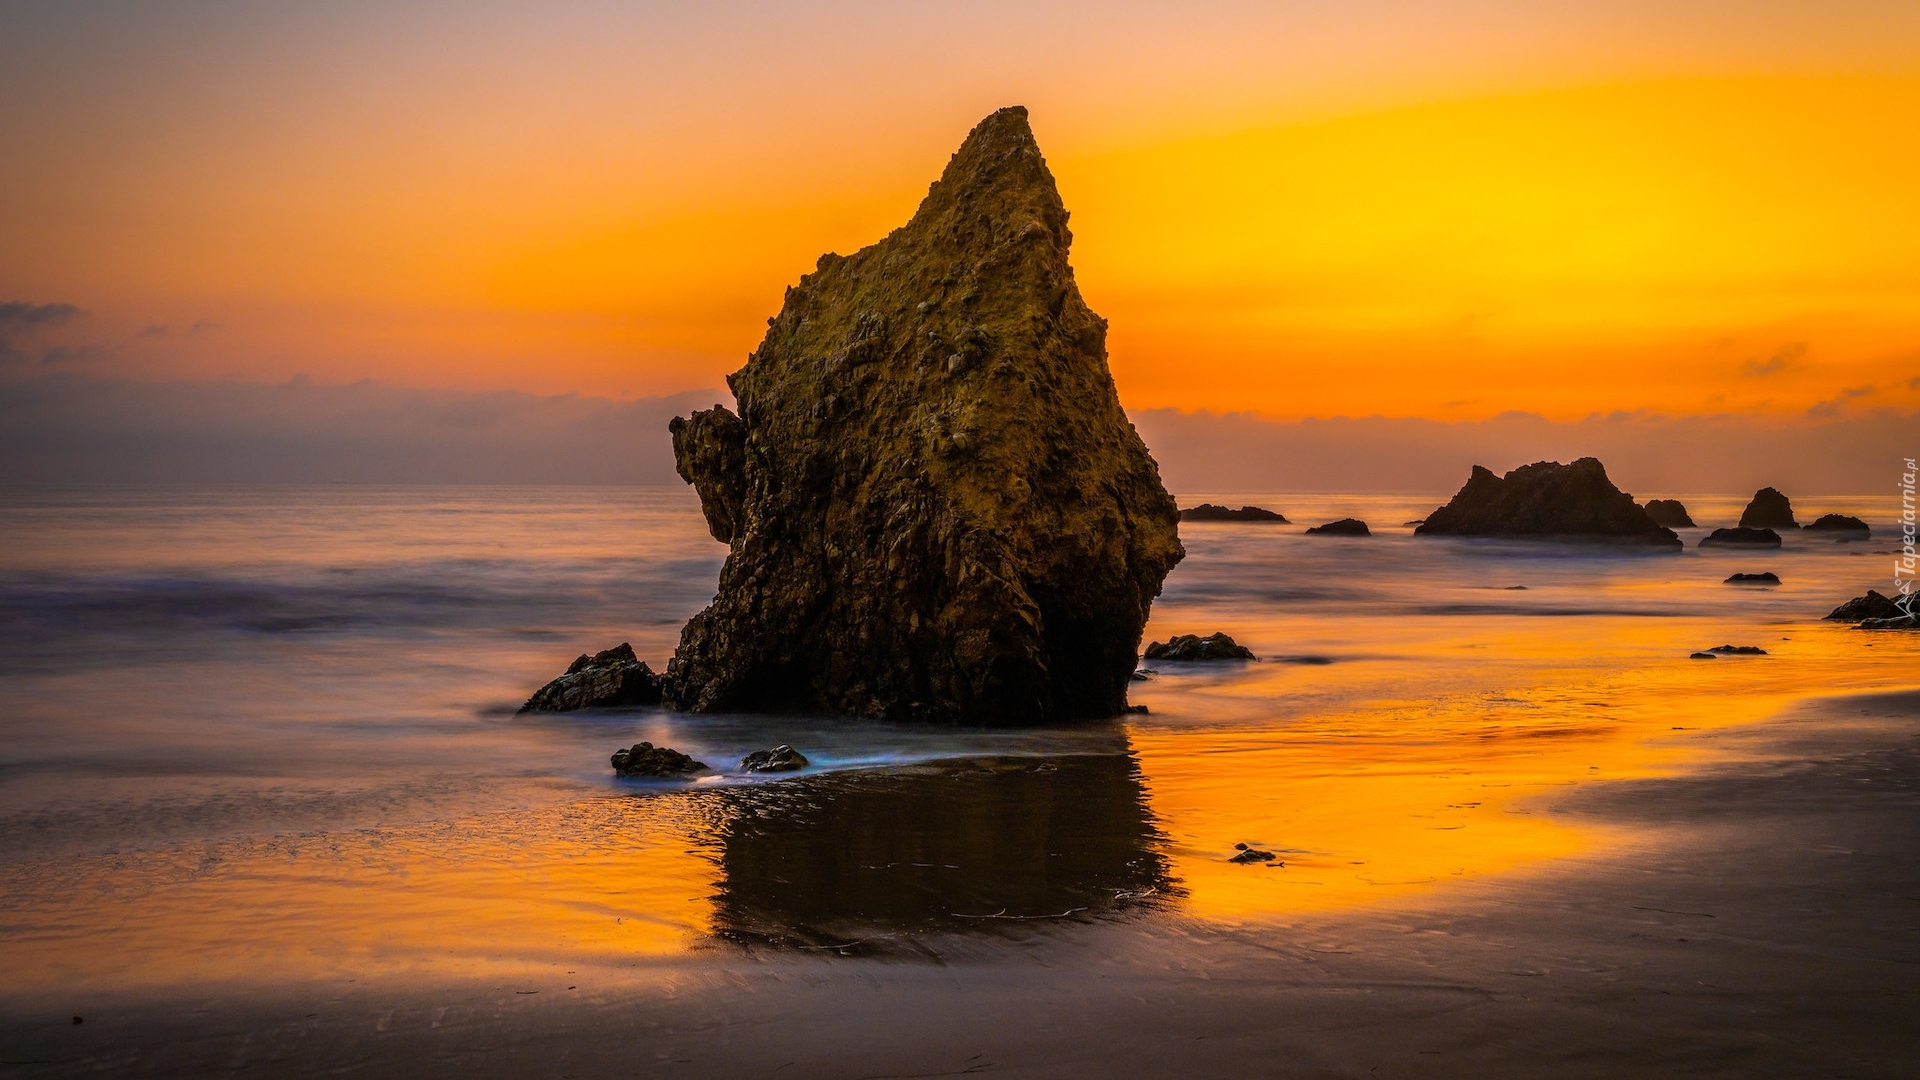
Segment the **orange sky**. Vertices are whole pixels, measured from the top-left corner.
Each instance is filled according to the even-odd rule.
[[[1469,420],[1519,408],[1562,419],[1618,409],[1827,415],[1920,402],[1920,9],[1907,3],[1222,4],[1169,20],[1156,5],[709,5],[692,14],[667,5],[470,6],[458,13],[422,5],[11,5],[0,25],[0,303],[73,303],[86,315],[13,336],[17,357],[59,341],[62,360],[12,363],[16,374],[68,369],[140,377],[291,378],[636,397],[713,386],[754,347],[783,290],[824,251],[858,248],[903,221],[972,122],[998,104],[1026,103],[1074,215],[1075,260],[1088,301],[1112,322],[1112,362],[1128,407],[1253,409],[1278,417],[1373,414]]]

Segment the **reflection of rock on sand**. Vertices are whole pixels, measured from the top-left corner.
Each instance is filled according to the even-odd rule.
[[[912,767],[826,775],[735,790],[721,839],[723,877],[717,897],[714,931],[728,940],[846,952],[883,951],[917,933],[992,933],[1132,909],[1166,900],[1174,891],[1133,758],[1120,745],[1112,754],[1081,754],[1050,758],[972,758]]]

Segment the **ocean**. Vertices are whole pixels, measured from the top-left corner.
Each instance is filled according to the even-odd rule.
[[[685,620],[710,600],[722,560],[689,489],[341,486],[9,492],[0,504],[0,959],[11,1009],[82,1013],[98,999],[157,1015],[173,1000],[228,994],[319,1000],[350,984],[421,988],[470,983],[523,994],[670,986],[769,958],[800,958],[867,976],[926,964],[1025,965],[1087,949],[1151,952],[1177,934],[1268,934],[1348,913],[1427,909],[1485,884],[1646,847],[1650,826],[1550,811],[1568,792],[1675,777],[1739,754],[1739,732],[1812,699],[1903,690],[1919,683],[1920,638],[1821,621],[1837,603],[1891,583],[1895,498],[1795,496],[1797,514],[1855,513],[1875,525],[1874,539],[1840,544],[1800,533],[1772,552],[1695,548],[1707,528],[1736,520],[1744,498],[1679,494],[1699,523],[1681,554],[1494,540],[1416,538],[1408,525],[1448,495],[1186,494],[1179,501],[1268,505],[1295,525],[1182,523],[1187,554],[1154,608],[1148,639],[1225,630],[1260,657],[1247,664],[1152,664],[1133,692],[1148,714],[1044,730],[924,728],[829,717],[679,715],[656,707],[517,715],[518,704],[577,656],[625,641],[660,670]],[[688,752],[720,772],[690,785],[616,780],[608,755],[642,739]],[[797,775],[749,778],[733,767],[744,753],[784,742],[812,761]],[[1351,515],[1372,524],[1370,539],[1305,537],[1301,527]],[[1728,644],[1763,648],[1766,655],[1692,659],[1696,651]],[[1730,573],[1775,571],[1777,588],[1724,585]],[[1243,845],[1275,857],[1235,863]]]

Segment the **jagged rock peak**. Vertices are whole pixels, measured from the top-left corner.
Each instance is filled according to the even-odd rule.
[[[1068,262],[1067,214],[1021,107],[998,110],[974,128],[908,223],[875,244],[847,256],[828,254],[788,292],[762,343],[730,380],[740,414],[716,407],[672,424],[677,468],[698,490],[711,532],[731,547],[715,602],[686,626],[667,677],[670,696],[682,709],[824,711],[982,723],[1022,723],[1119,713],[1150,603],[1183,551],[1177,539],[1177,509],[1120,404],[1105,361],[1105,322],[1084,305]]]
[[[1416,535],[1464,535],[1605,540],[1679,549],[1681,542],[1676,533],[1655,523],[1646,511],[1612,483],[1599,459],[1587,456],[1570,463],[1538,462],[1512,470],[1502,478],[1483,466],[1474,465],[1469,479],[1451,501],[1428,517],[1416,530]]]

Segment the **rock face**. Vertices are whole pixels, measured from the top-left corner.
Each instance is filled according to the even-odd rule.
[[[1872,536],[1870,526],[1860,518],[1836,514],[1826,514],[1804,528],[1809,532],[1819,532],[1864,538]]]
[[[1716,546],[1753,546],[1780,547],[1782,543],[1780,536],[1770,528],[1755,528],[1740,527],[1717,529],[1697,543],[1699,547]]]
[[[1758,491],[1745,509],[1739,523],[1742,528],[1763,529],[1795,529],[1800,528],[1794,518],[1789,498],[1774,488],[1768,487]]]
[[[809,762],[806,757],[789,745],[783,744],[771,749],[752,752],[741,759],[740,768],[748,773],[767,773],[796,771],[806,768]]]
[[[996,111],[972,131],[908,224],[852,256],[827,255],[794,287],[746,366],[729,377],[740,415],[716,407],[671,424],[678,471],[697,489],[713,535],[731,546],[714,603],[687,624],[667,675],[671,703],[688,711],[815,711],[978,724],[1021,724],[1120,714],[1145,619],[1166,575],[1182,557],[1177,508],[1120,403],[1105,361],[1105,323],[1082,302],[1068,259],[1068,217],[1021,108]]]
[[[1320,526],[1311,527],[1306,530],[1306,535],[1355,536],[1360,537],[1371,536],[1366,522],[1357,519],[1347,518],[1327,523]]]
[[[617,775],[632,778],[677,778],[710,771],[708,766],[670,748],[655,747],[649,742],[641,742],[630,748],[614,752],[611,762]]]
[[[1839,621],[1858,622],[1870,619],[1891,619],[1905,617],[1908,613],[1901,609],[1896,601],[1874,590],[1870,590],[1863,596],[1852,599],[1835,608],[1825,619]]]
[[[1723,583],[1728,584],[1779,585],[1781,581],[1774,572],[1762,572],[1760,573],[1736,573],[1727,578]]]
[[[1190,634],[1176,636],[1166,642],[1151,643],[1146,650],[1145,657],[1150,660],[1187,661],[1256,660],[1251,650],[1238,644],[1228,634],[1218,632],[1202,637]]]
[[[1475,466],[1469,480],[1447,505],[1434,512],[1415,531],[1416,535],[1496,536],[1604,540],[1677,548],[1683,545],[1675,533],[1657,524],[1629,495],[1620,491],[1609,479],[1601,462],[1589,456],[1564,466],[1556,462],[1540,462],[1518,468],[1500,478],[1483,466]]]
[[[1290,524],[1287,518],[1276,512],[1259,507],[1244,505],[1237,510],[1213,504],[1203,503],[1195,507],[1179,510],[1180,520],[1251,522],[1279,524]]]
[[[662,700],[661,680],[645,663],[638,660],[630,644],[624,642],[615,647],[590,656],[583,654],[570,665],[564,674],[537,690],[518,711],[570,711],[590,706],[659,704]]]
[[[1651,519],[1658,525],[1669,528],[1689,528],[1696,527],[1683,503],[1677,500],[1652,499],[1648,501],[1643,508]]]

